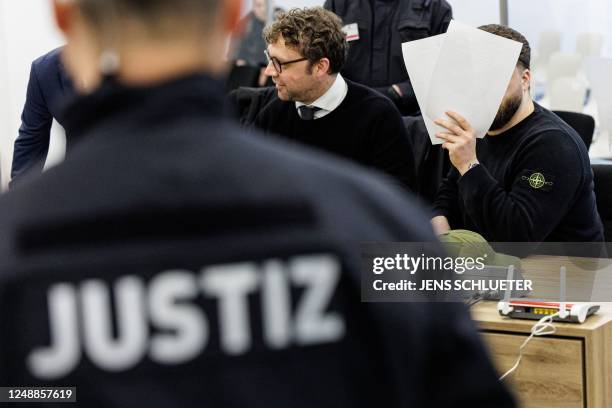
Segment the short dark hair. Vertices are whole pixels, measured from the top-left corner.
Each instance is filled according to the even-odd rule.
[[[345,63],[348,48],[340,18],[333,13],[321,7],[311,7],[313,8],[292,9],[287,12],[280,12],[275,21],[264,29],[263,36],[267,44],[275,43],[282,36],[286,45],[294,48],[312,64],[323,58],[328,58],[330,62],[330,73],[338,73]]]
[[[482,30],[502,37],[520,42],[523,44],[518,60],[518,64],[519,63],[526,69],[530,69],[530,57],[531,49],[529,43],[525,37],[520,33],[513,29],[509,27],[497,24],[491,24],[477,27]]]
[[[118,19],[126,17],[133,18],[143,23],[151,35],[170,35],[177,30],[177,22],[183,22],[179,27],[190,28],[199,26],[204,27],[211,25],[220,4],[220,0],[94,0],[76,0],[85,18],[101,30],[116,29],[112,26]],[[202,31],[207,30],[203,27]]]

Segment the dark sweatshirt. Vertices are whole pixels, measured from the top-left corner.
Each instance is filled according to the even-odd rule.
[[[593,176],[586,147],[574,130],[553,113],[536,104],[534,112],[511,129],[496,136],[489,136],[477,141],[477,155],[480,165],[471,169],[461,177],[456,169],[452,168],[447,178],[443,180],[434,203],[434,214],[447,216],[452,229],[463,228],[475,231],[491,242],[603,242],[603,229],[597,209],[593,187]]]
[[[264,108],[256,120],[255,125],[270,134],[275,134],[343,157],[363,165],[380,170],[392,176],[404,186],[415,192],[415,178],[414,155],[408,135],[399,113],[391,101],[380,94],[362,85],[346,80],[348,87],[347,95],[340,105],[330,113],[321,118],[313,120],[301,120],[294,102],[282,101],[277,97]]]

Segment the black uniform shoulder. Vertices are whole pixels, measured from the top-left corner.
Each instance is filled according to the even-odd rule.
[[[435,6],[439,7],[440,11],[443,12],[452,11],[452,7],[448,1],[446,0],[425,0],[426,2],[429,1],[435,8]]]
[[[447,12],[452,11],[452,7],[447,0],[411,0],[413,1],[406,2],[405,6],[408,6],[415,10],[431,9],[438,13],[442,14]]]

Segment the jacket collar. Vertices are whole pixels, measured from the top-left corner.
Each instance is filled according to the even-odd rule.
[[[223,102],[224,88],[222,82],[204,74],[200,73],[182,77],[152,86],[143,87],[127,86],[120,83],[112,77],[105,78],[99,88],[91,94],[78,96],[66,103],[61,111],[61,120],[67,132],[78,137],[96,128],[98,124],[114,117],[128,117],[136,123],[157,122],[160,117],[182,116],[192,114],[196,114],[200,116],[219,116],[223,114]]]
[[[56,65],[57,63],[57,72],[59,77],[59,81],[61,85],[63,94],[66,95],[71,95],[74,90],[73,84],[65,68],[62,63],[60,58],[57,58]]]

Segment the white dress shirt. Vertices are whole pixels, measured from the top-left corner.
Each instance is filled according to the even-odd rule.
[[[320,97],[311,104],[306,106],[321,108],[314,113],[314,120],[318,119],[330,113],[340,105],[346,96],[348,90],[348,86],[346,82],[343,78],[340,73],[338,73],[334,82],[330,88]],[[299,107],[303,106],[306,104],[296,101],[295,105],[301,118]]]

